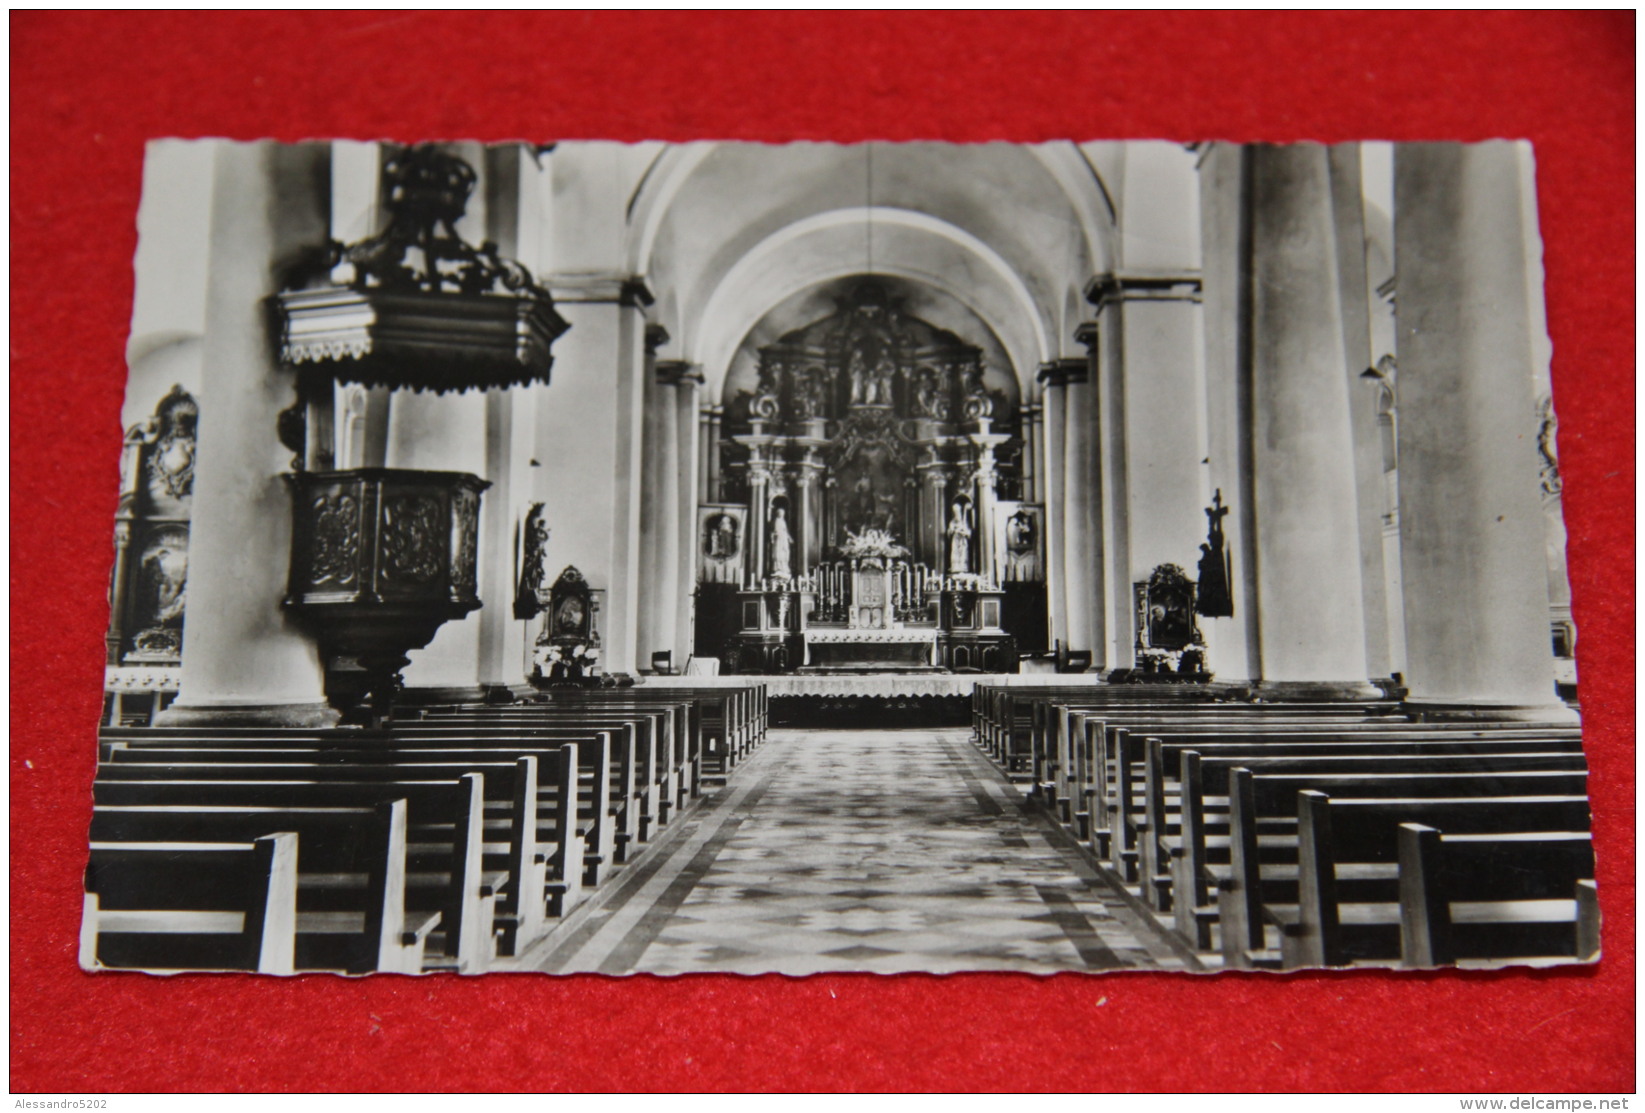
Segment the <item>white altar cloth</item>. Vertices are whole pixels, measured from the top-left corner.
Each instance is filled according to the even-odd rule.
[[[861,643],[892,644],[934,643],[936,632],[934,628],[862,628],[808,627],[804,633],[806,640],[813,643],[857,644]]]
[[[764,685],[770,698],[810,696],[815,697],[863,696],[885,698],[969,696],[976,685],[1019,687],[1098,685],[1104,682],[1099,674],[1028,674],[937,674],[725,676],[707,677],[699,676],[640,678],[640,685],[650,682],[673,688],[714,688]]]

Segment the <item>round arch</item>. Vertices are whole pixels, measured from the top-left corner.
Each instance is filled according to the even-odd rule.
[[[1013,363],[1024,397],[1031,393],[1034,370],[1058,351],[1051,322],[1020,277],[996,251],[963,229],[923,213],[895,209],[864,207],[832,210],[789,224],[766,238],[734,263],[709,296],[698,320],[682,322],[682,350],[703,369],[708,396],[717,396],[737,349],[748,333],[774,305],[809,287],[868,270],[930,285],[964,304],[993,330]]]

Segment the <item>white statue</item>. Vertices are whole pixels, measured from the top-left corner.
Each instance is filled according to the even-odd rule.
[[[778,506],[773,509],[774,516],[770,529],[770,573],[773,578],[780,580],[789,580],[792,575],[792,536],[787,525],[784,507]]]
[[[956,502],[951,505],[951,517],[946,529],[948,541],[948,570],[951,575],[968,572],[970,561],[970,545],[972,530],[966,519],[965,507],[962,503]]]

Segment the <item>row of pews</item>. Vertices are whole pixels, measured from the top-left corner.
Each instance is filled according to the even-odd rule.
[[[1592,961],[1599,953],[1599,921],[1585,764],[1578,727],[1566,724],[1411,720],[1393,702],[1263,703],[1218,699],[1215,688],[1004,688],[978,684],[973,696],[974,742],[1016,782],[1207,966],[1233,968]]]
[[[402,712],[384,727],[329,729],[105,727],[100,733],[80,960],[86,969],[314,971],[485,972],[499,957],[520,955],[685,812],[715,778],[722,778],[764,741],[767,703],[763,687],[699,689],[647,687],[556,692],[548,702],[433,707]]]

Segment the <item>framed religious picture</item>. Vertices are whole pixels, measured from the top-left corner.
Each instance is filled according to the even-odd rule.
[[[746,542],[747,507],[741,505],[725,504],[700,505],[697,515],[697,560],[699,581],[707,583],[737,583],[741,582]]]

